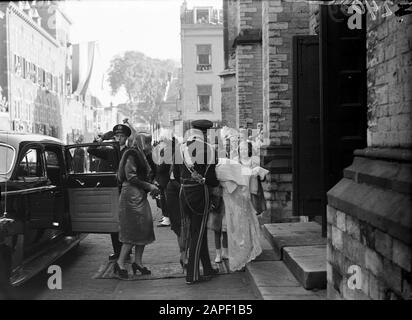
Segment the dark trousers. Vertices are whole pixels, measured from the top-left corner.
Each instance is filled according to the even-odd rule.
[[[115,233],[111,233],[111,238],[114,254],[119,255],[121,250],[122,243],[119,240],[119,233],[117,232]]]
[[[160,195],[160,199],[156,199],[157,207],[160,208],[164,217],[169,217],[166,200],[166,188],[160,187],[159,186]]]
[[[180,183],[175,180],[170,180],[167,186],[166,193],[166,202],[169,214],[171,225],[171,230],[179,237],[181,233],[181,224],[182,226],[181,219],[180,202],[179,198],[180,188]]]
[[[207,235],[207,226],[208,214],[202,215],[190,214],[190,234],[191,236],[189,248],[189,256],[187,270],[187,275],[186,277],[187,281],[195,281],[199,280],[200,273],[199,268],[199,262],[201,261],[203,268],[203,274],[209,274],[212,269],[208,248]]]

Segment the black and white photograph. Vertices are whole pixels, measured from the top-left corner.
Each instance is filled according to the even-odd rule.
[[[0,1],[0,300],[146,300],[155,319],[252,317],[277,301],[386,300],[412,300],[412,0],[76,0],[42,1]]]

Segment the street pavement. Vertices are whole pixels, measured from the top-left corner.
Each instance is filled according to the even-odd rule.
[[[46,284],[50,276],[45,270],[22,286],[16,288],[16,294],[18,299],[60,300],[85,299],[99,299],[112,300],[125,299],[178,300],[182,299],[187,300],[230,300],[234,299],[243,300],[253,300],[257,299],[245,271],[216,276],[211,281],[188,286],[185,282],[185,278],[175,278],[132,281],[125,281],[114,279],[93,279],[100,266],[107,261],[108,255],[112,252],[110,236],[105,234],[90,234],[81,242],[79,247],[74,249],[54,263],[62,268],[62,289],[50,290]],[[157,222],[161,214],[154,201],[150,201],[154,218],[156,241],[146,247],[143,257],[144,263],[153,264],[175,263],[179,261],[179,252],[176,237],[169,227],[157,228]],[[211,259],[214,259],[213,233],[209,232],[208,236]]]

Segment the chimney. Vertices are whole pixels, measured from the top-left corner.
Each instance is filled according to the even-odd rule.
[[[41,26],[41,18],[36,8],[32,8],[31,13],[31,17],[36,24],[40,26]]]
[[[29,3],[28,1],[24,1],[22,7],[23,12],[28,15],[30,15],[31,8]]]

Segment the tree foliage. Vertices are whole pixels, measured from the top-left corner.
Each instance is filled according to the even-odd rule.
[[[128,51],[121,55],[116,56],[112,59],[108,75],[109,84],[111,85],[112,94],[116,94],[123,87],[128,95],[128,103],[136,113],[145,118],[151,123],[154,121],[159,107],[165,93],[168,76],[168,74],[173,72],[175,68],[175,63],[171,60],[164,60],[154,59],[146,56],[142,53],[134,51]]]

